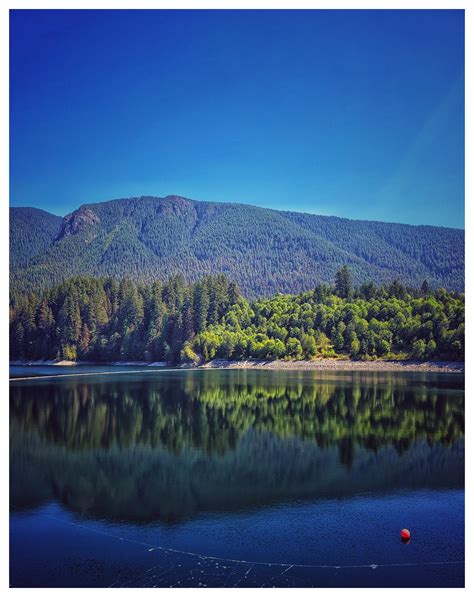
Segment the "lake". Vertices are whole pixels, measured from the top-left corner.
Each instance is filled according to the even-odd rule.
[[[396,587],[464,587],[464,377],[459,374],[194,370],[81,367],[11,367],[11,377],[22,378],[10,382],[10,585],[14,587]],[[404,544],[399,536],[402,528],[411,530],[411,540]]]

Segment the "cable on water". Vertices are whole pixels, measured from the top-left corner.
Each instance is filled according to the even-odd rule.
[[[13,377],[9,378],[9,382],[20,381],[38,380],[45,379],[50,379],[70,377],[93,376],[116,375],[123,374],[146,373],[156,373],[177,371],[177,368],[167,368],[161,369],[150,369],[119,371],[106,371],[79,373],[68,373],[49,375],[42,375],[23,377]],[[188,369],[194,371],[201,371],[204,369]],[[180,369],[181,371],[186,369]]]
[[[125,537],[123,537],[104,531],[98,529],[94,529],[76,522],[70,521],[64,521],[63,519],[46,514],[41,515],[64,524],[68,524],[84,530],[109,537],[116,540],[124,541],[148,548],[148,552],[152,552],[156,550],[166,553],[172,553],[195,557],[204,560],[220,561],[229,563],[250,565],[247,575],[253,566],[268,566],[293,568],[328,569],[358,569],[362,568],[375,569],[383,567],[400,567],[450,565],[460,565],[466,563],[463,561],[442,561],[418,562],[355,564],[343,564],[339,565],[329,564],[315,564],[281,563],[248,560],[209,555],[167,547],[152,544]],[[11,504],[11,507],[15,508],[20,511],[30,512],[28,509]]]

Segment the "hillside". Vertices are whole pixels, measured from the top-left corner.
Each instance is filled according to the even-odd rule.
[[[62,223],[62,218],[37,208],[21,207],[10,209],[10,267],[14,268],[27,266],[34,261],[35,258],[49,248],[60,231]]]
[[[131,277],[144,280],[163,279],[181,271],[189,282],[208,274],[224,273],[236,282],[248,297],[303,291],[312,288],[319,282],[331,282],[337,269],[344,264],[350,266],[356,285],[371,280],[382,283],[396,279],[417,287],[426,278],[432,286],[443,286],[451,290],[462,290],[464,286],[464,230],[351,220],[341,218],[279,211],[238,204],[199,202],[176,196],[162,198],[142,197],[83,205],[63,219],[33,208],[14,208],[10,209],[11,285],[16,290],[33,290],[49,287],[74,275]]]

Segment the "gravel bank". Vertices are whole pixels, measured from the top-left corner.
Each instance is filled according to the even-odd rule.
[[[465,367],[465,362],[435,361],[417,361],[413,360],[399,361],[380,360],[374,361],[359,361],[347,359],[326,359],[291,361],[276,360],[272,361],[257,360],[237,361],[229,361],[221,359],[216,359],[200,366],[199,369],[252,369],[275,370],[301,370],[356,371],[410,371],[456,373],[464,373]],[[125,366],[160,367],[173,366],[164,362],[122,362],[116,361],[108,363],[60,361],[10,361],[10,365],[35,366],[47,365],[62,366]],[[185,364],[182,368],[196,368]]]
[[[284,370],[317,370],[350,371],[410,371],[456,373],[464,373],[464,362],[424,361],[409,360],[405,361],[390,361],[386,360],[368,361],[363,361],[331,359],[320,359],[312,361],[284,361],[280,360],[270,361],[229,361],[217,359],[205,364],[201,368],[255,369]]]

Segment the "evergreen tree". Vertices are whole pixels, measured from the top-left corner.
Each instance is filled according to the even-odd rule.
[[[194,292],[194,303],[193,307],[195,324],[194,323],[194,328],[197,333],[204,331],[207,325],[210,302],[208,290],[204,282],[200,282],[195,285]]]
[[[335,279],[335,289],[336,295],[340,297],[346,299],[351,297],[352,291],[352,278],[348,268],[345,264],[343,267],[336,272]]]

